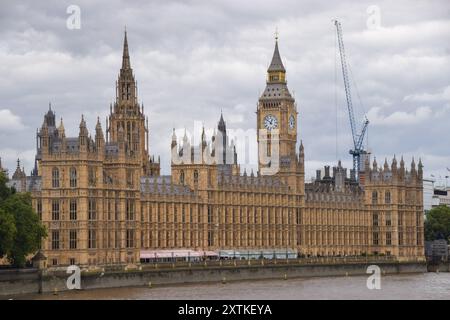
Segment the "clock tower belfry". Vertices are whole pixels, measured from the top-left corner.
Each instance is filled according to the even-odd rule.
[[[287,86],[286,75],[286,70],[281,59],[278,47],[278,35],[275,38],[275,47],[272,60],[267,71],[266,88],[258,100],[257,113],[257,118],[258,160],[259,172],[263,175],[277,175],[293,189],[299,191],[303,189],[304,179],[304,159],[303,146],[301,143],[298,154],[296,151],[297,137],[297,106],[295,100],[290,93]]]

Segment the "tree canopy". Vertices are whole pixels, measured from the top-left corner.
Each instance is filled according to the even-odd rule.
[[[444,239],[449,241],[450,235],[450,208],[446,206],[441,205],[432,209],[426,214],[425,227],[425,236],[426,240],[431,241],[439,239]]]
[[[0,257],[6,256],[12,265],[19,267],[23,267],[26,263],[27,256],[37,251],[43,237],[46,237],[46,231],[32,207],[31,195],[28,193],[15,193],[14,189],[10,188],[6,185],[7,179],[3,172],[0,172]]]

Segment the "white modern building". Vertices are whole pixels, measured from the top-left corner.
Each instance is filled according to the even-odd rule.
[[[435,181],[431,179],[425,179],[424,177],[423,182],[423,205],[424,211],[430,211],[433,206],[434,187],[434,183]]]
[[[424,211],[428,211],[435,207],[442,205],[450,206],[450,187],[445,186],[435,186],[435,180],[431,179],[423,179],[423,203]]]

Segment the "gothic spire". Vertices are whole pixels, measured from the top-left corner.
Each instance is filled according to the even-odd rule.
[[[220,119],[218,125],[218,129],[223,135],[226,131],[226,125],[224,120],[223,117],[222,110],[221,113]]]
[[[275,46],[271,62],[267,70],[266,87],[260,98],[261,100],[286,99],[293,101],[293,99],[288,89],[286,79],[286,70],[283,64],[280,53],[278,47],[278,36],[276,36],[275,41]]]
[[[97,131],[101,131],[102,130],[100,121],[99,117],[97,117],[96,130]]]
[[[84,116],[82,113],[80,124],[80,128],[86,128],[86,123],[84,117]]]
[[[131,69],[129,52],[128,48],[127,33],[126,29],[125,28],[124,37],[123,51],[122,62],[122,69]]]
[[[175,132],[175,128],[173,128],[172,138],[171,147],[173,151],[174,149],[177,145],[177,137]]]
[[[61,116],[60,124],[58,128],[58,133],[60,136],[61,137],[65,137],[65,130],[63,122],[63,118]]]
[[[275,71],[282,72],[286,72],[286,71],[282,62],[278,47],[278,36],[276,36],[275,41],[275,47],[271,63],[267,71],[270,73],[270,72]]]

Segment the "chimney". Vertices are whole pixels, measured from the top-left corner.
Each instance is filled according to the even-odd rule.
[[[330,176],[330,166],[324,166],[325,171],[324,178],[324,179],[328,178],[332,178]]]
[[[320,181],[321,179],[321,170],[319,169],[320,170],[316,170],[316,181]]]

